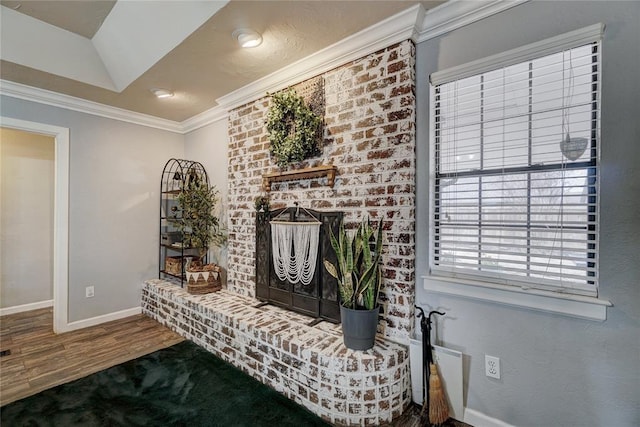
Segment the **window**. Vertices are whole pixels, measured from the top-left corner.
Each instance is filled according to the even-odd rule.
[[[543,49],[526,48],[499,58],[497,67],[488,60],[432,75],[432,113],[433,165],[430,266],[433,275],[597,297],[598,272],[598,173],[600,82],[600,38],[602,26],[596,31],[583,38],[561,37],[545,43]],[[569,44],[556,42],[569,39]]]

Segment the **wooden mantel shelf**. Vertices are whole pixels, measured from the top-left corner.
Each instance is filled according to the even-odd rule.
[[[334,186],[337,167],[333,165],[322,165],[320,166],[310,167],[302,169],[288,171],[263,174],[263,181],[262,183],[263,191],[270,192],[272,182],[277,182],[316,178],[327,177],[327,185],[332,188]]]

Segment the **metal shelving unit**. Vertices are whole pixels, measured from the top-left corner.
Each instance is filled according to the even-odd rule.
[[[189,246],[189,230],[183,226],[182,214],[177,198],[190,182],[197,181],[209,183],[207,174],[202,164],[194,161],[171,158],[165,165],[162,173],[160,189],[159,264],[158,278],[174,282],[183,287],[186,279],[185,272],[189,262],[196,257],[200,248]]]

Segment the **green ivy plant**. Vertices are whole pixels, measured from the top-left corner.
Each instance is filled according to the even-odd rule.
[[[302,98],[297,95],[295,91],[289,90],[271,95],[272,104],[268,112],[266,124],[270,142],[270,151],[279,167],[284,168],[291,164],[299,162],[315,155],[319,154],[318,139],[318,132],[322,119],[307,106]]]
[[[200,179],[195,179],[189,181],[185,187],[180,193],[177,198],[179,207],[182,212],[182,220],[179,227],[186,237],[190,242],[190,247],[199,248],[199,258],[202,260],[211,245],[220,246],[225,245],[227,237],[218,217],[215,214],[215,208],[219,200],[219,193],[215,186],[210,186],[207,182]]]

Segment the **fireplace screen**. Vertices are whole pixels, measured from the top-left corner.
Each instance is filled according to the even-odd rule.
[[[303,209],[296,206],[267,212],[258,212],[256,223],[256,295],[259,300],[270,303],[311,316],[319,320],[326,320],[336,322],[340,322],[337,285],[336,279],[329,275],[324,269],[323,262],[326,258],[335,264],[336,260],[330,241],[330,229],[337,235],[339,224],[343,216],[342,212],[327,212]],[[276,218],[291,223],[320,222],[315,270],[311,279],[292,283],[286,278],[279,278],[274,265],[273,256],[272,238],[273,226],[270,221]],[[291,252],[296,249],[292,245]]]

